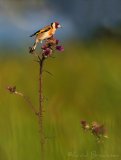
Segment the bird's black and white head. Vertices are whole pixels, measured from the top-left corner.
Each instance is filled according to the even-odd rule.
[[[56,29],[61,28],[61,26],[58,22],[54,22],[50,24],[52,25],[51,26]]]

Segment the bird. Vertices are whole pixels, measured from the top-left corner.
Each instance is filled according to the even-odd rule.
[[[36,48],[38,43],[41,42],[41,44],[43,40],[50,38],[53,36],[58,28],[61,28],[61,24],[60,26],[59,22],[52,22],[50,25],[46,26],[43,28],[39,30],[31,35],[29,36],[31,37],[36,36],[34,45],[32,46],[34,47],[32,47],[30,52],[33,52]]]

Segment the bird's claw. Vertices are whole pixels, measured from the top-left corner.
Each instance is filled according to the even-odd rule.
[[[33,54],[33,53],[35,49],[33,47],[29,47],[29,53],[32,54]]]

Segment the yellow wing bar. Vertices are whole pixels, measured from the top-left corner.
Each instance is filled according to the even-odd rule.
[[[29,36],[32,37],[39,34],[39,33],[43,33],[49,31],[51,28],[51,26],[48,26],[44,27],[44,28],[39,30],[33,34]]]

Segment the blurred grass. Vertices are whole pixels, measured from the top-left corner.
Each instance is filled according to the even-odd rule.
[[[46,110],[44,117],[45,133],[48,138],[46,145],[46,159],[53,160],[74,160],[72,159],[88,160],[92,159],[96,160],[109,159],[111,160],[116,159],[116,160],[120,159],[120,147],[121,141],[120,137],[121,115],[120,117],[121,109],[121,47],[120,42],[112,40],[104,40],[96,42],[96,41],[90,44],[77,43],[65,46],[65,53],[56,53],[56,58],[51,58],[46,61],[45,69],[51,72],[54,76],[52,77],[46,73],[44,73],[44,95],[48,100],[44,102],[45,112]],[[24,53],[26,56],[15,55],[3,56],[0,60],[0,106],[0,160],[27,160],[40,159],[40,149],[38,127],[37,119],[36,118],[21,97],[10,95],[5,89],[7,85],[16,85],[18,89],[30,97],[35,105],[36,107],[38,104],[38,66],[36,62],[34,62],[32,57]],[[83,132],[80,125],[80,120],[82,120],[85,119],[90,122],[93,121],[98,121],[105,124],[108,130],[109,139],[102,143],[97,143],[93,136]]]

